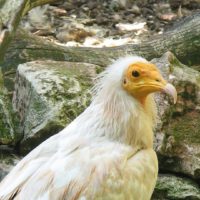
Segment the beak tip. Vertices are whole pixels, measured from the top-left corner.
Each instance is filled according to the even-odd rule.
[[[166,93],[172,96],[174,101],[174,104],[176,104],[177,100],[177,92],[175,88],[172,84],[169,83],[168,82],[164,88],[165,93]]]
[[[176,104],[177,100],[177,96],[175,100],[174,98],[174,104]]]

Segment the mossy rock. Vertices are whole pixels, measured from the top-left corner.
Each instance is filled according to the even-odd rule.
[[[198,184],[191,180],[187,178],[176,177],[175,175],[169,174],[160,174],[158,178],[156,186],[153,193],[152,200],[199,200],[200,198],[200,190]]]
[[[200,181],[200,112],[200,72],[190,68],[180,63],[174,55],[168,52],[160,58],[153,60],[159,66],[161,70],[165,72],[164,76],[170,77],[177,90],[178,94],[178,99],[176,105],[170,105],[166,104],[163,106],[161,105],[159,109],[163,112],[159,112],[162,123],[163,122],[157,130],[156,137],[156,143],[155,145],[159,160],[160,168],[165,171],[172,172],[181,173],[194,178]],[[162,102],[166,102],[165,97],[160,100]]]
[[[0,148],[0,181],[6,176],[13,167],[17,164],[20,159],[21,158],[13,154],[14,153],[13,150],[6,145],[1,145]]]
[[[3,86],[3,81],[1,71],[0,72],[0,145],[5,145],[9,144],[10,145],[15,144],[20,139],[21,135],[19,131],[18,129],[17,131],[18,122],[18,118],[17,114],[13,112],[12,107],[11,101],[6,90]]]
[[[91,96],[90,89],[93,84],[93,80],[99,68],[98,66],[90,64],[82,63],[61,62],[49,61],[36,61],[19,65],[16,75],[16,81],[13,99],[13,104],[20,117],[21,126],[23,130],[24,137],[20,147],[21,152],[26,153],[50,136],[58,132],[62,129],[75,118],[89,105]]]

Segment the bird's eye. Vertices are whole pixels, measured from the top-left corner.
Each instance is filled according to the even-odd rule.
[[[132,70],[132,76],[135,77],[139,77],[140,75],[140,73],[139,72],[134,70],[133,72]]]

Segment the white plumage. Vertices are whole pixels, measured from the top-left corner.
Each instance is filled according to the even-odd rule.
[[[148,63],[145,59],[135,56],[130,56],[118,60],[101,74],[94,90],[93,100],[90,106],[78,117],[62,131],[48,139],[31,152],[23,159],[19,163],[7,176],[0,185],[0,200],[106,200],[149,200],[152,194],[156,181],[158,170],[156,153],[152,150],[153,134],[152,130],[156,120],[156,110],[152,95],[148,95],[145,107],[122,87],[123,80],[126,71],[130,65],[138,62],[144,63]]]

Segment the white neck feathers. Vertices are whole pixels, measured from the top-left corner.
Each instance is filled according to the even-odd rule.
[[[91,126],[95,127],[94,134],[100,136],[105,136],[113,140],[115,140],[131,145],[137,145],[141,146],[148,147],[153,145],[153,127],[155,122],[156,116],[156,107],[152,95],[150,95],[147,97],[145,106],[143,106],[135,99],[130,95],[122,88],[122,84],[124,73],[129,65],[134,62],[147,62],[146,60],[140,57],[134,56],[130,56],[118,60],[113,64],[106,69],[103,73],[101,73],[97,79],[97,83],[94,88],[93,93],[93,100],[90,106],[86,112],[88,115],[93,124]]]
[[[153,128],[156,117],[156,109],[152,94],[147,97],[145,105],[142,105],[135,99],[125,91],[122,87],[123,74],[126,69],[132,62],[137,61],[148,62],[142,58],[138,57],[128,57],[119,60],[109,67],[98,77],[98,81],[94,88],[93,100],[91,104],[74,122],[76,125],[81,124],[80,130],[80,134],[92,135],[95,137],[105,137],[115,141],[142,148],[148,148],[153,146]]]
[[[154,101],[153,96],[149,95],[146,100],[145,107],[142,105],[125,91],[121,88],[116,91],[112,90],[105,95],[102,94],[97,96],[93,101],[89,109],[95,111],[94,115],[100,120],[95,122],[97,122],[101,128],[102,132],[99,132],[99,136],[102,134],[111,139],[115,140],[134,146],[140,146],[144,148],[153,147],[153,130],[156,119],[156,109]]]

